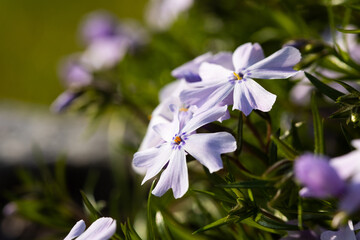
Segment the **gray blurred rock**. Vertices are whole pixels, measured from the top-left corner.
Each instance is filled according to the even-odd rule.
[[[68,114],[56,115],[50,112],[48,108],[41,106],[31,105],[15,102],[0,101],[0,164],[16,164],[29,163],[36,157],[35,153],[39,150],[43,155],[46,162],[53,162],[60,156],[66,154],[68,164],[80,165],[99,162],[109,158],[107,130],[105,126],[99,126],[97,130],[92,134],[87,136],[87,130],[89,122],[87,118],[72,114]]]

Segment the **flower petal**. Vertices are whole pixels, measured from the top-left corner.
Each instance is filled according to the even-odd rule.
[[[310,154],[305,154],[296,159],[295,164],[295,175],[298,181],[306,187],[309,191],[301,190],[304,192],[300,193],[304,196],[310,196],[318,198],[324,198],[336,196],[339,196],[345,192],[346,188],[345,182],[341,179],[334,168],[330,166],[328,160],[324,157],[317,156]]]
[[[276,95],[273,94],[267,91],[260,85],[251,79],[247,79],[236,83],[234,91],[234,102],[233,109],[237,109],[244,112],[245,115],[248,115],[252,109],[257,109],[266,112],[270,111],[272,107],[276,100]]]
[[[299,62],[301,58],[300,51],[293,47],[284,47],[270,56],[255,64],[246,69],[252,73],[251,78],[270,79],[282,79],[290,77],[296,74],[298,71],[293,70],[293,66]]]
[[[212,84],[222,82],[227,82],[230,75],[231,77],[233,73],[234,72],[221,66],[216,64],[206,63],[207,62],[203,63],[202,63],[199,69],[199,74],[202,80],[203,85],[204,84]]]
[[[207,109],[203,111],[200,108],[196,113],[185,125],[183,129],[181,131],[184,133],[190,133],[194,131],[204,125],[211,122],[215,121],[219,119],[225,115],[227,110],[227,106],[218,106],[207,110]]]
[[[355,150],[345,155],[341,156],[331,159],[330,163],[332,167],[334,167],[342,179],[347,179],[355,175],[360,172],[360,152],[359,150]]]
[[[232,110],[233,110],[237,109],[241,111],[247,116],[252,112],[253,108],[249,102],[248,98],[247,100],[247,95],[249,95],[248,91],[244,84],[242,83],[236,83],[235,86],[233,96],[233,106]]]
[[[84,221],[82,220],[81,220],[77,222],[70,231],[68,235],[63,239],[66,240],[71,240],[77,237],[82,234],[85,230],[86,226]]]
[[[107,240],[111,238],[115,233],[116,229],[116,220],[113,219],[108,217],[102,217],[93,222],[91,226],[81,235],[75,240],[89,240],[87,239],[96,240]]]
[[[153,130],[160,135],[160,136],[164,141],[169,142],[171,141],[173,136],[177,133],[179,132],[179,118],[178,116],[179,112],[175,112],[174,115],[172,122],[168,123],[161,123],[154,126],[153,125]]]
[[[171,158],[170,159],[168,167],[164,170],[156,186],[152,192],[156,196],[162,196],[168,189],[172,188],[173,192],[175,198],[179,198],[183,196],[187,191],[189,186],[185,152],[184,150],[174,150]]]
[[[134,166],[139,167],[149,167],[153,164],[152,161],[155,158],[161,153],[161,147],[159,148],[154,147],[142,151],[136,152],[134,155],[133,162]]]
[[[168,143],[166,143],[162,145],[161,149],[159,149],[159,153],[156,157],[151,160],[152,164],[147,169],[146,174],[142,182],[143,185],[147,180],[148,180],[152,178],[160,172],[168,161],[169,161],[171,154],[172,150],[170,144]]]
[[[218,88],[222,85],[224,84],[222,83],[217,83],[219,84],[215,84],[208,86],[197,88],[193,88],[185,90],[183,90],[180,94],[180,101],[190,105],[195,105],[199,107],[203,105],[206,101],[209,96]]]
[[[251,43],[247,43],[238,47],[234,52],[232,58],[233,64],[236,72],[238,72],[242,69],[245,69],[250,66],[263,59],[264,59],[264,55],[263,51],[261,47],[258,43],[253,44]]]
[[[194,134],[189,136],[184,147],[185,150],[196,159],[203,165],[207,167],[211,173],[220,170],[223,166],[222,160],[220,154],[225,153],[232,152],[236,150],[236,141],[234,137],[230,134],[225,132],[219,132],[217,133],[212,133]]]

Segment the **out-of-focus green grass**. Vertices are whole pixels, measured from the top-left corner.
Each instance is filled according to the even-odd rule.
[[[86,13],[100,9],[106,10],[114,13],[120,18],[134,18],[141,21],[143,16],[143,7],[147,1],[143,0],[104,0],[100,1],[94,0],[79,0],[75,1],[65,0],[0,0],[0,99],[10,99],[49,105],[63,89],[57,75],[57,68],[59,60],[69,54],[84,49],[80,46],[77,36],[78,24]]]

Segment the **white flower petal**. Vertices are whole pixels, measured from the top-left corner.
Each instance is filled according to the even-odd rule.
[[[180,93],[180,100],[185,103],[191,105],[195,105],[199,107],[203,105],[206,101],[209,96],[217,89],[221,86],[223,85],[223,83],[211,85],[203,87],[197,88],[186,89]]]
[[[66,240],[71,240],[77,237],[82,234],[85,230],[86,226],[84,221],[82,220],[81,220],[77,222],[70,231],[68,235],[63,239]]]
[[[166,143],[162,145],[161,149],[159,149],[159,153],[156,157],[151,160],[153,161],[149,160],[153,163],[147,169],[146,174],[142,182],[143,185],[147,180],[148,180],[158,174],[169,160],[171,155],[172,150],[170,144],[168,143]]]
[[[238,72],[242,69],[244,69],[264,59],[264,55],[263,51],[261,47],[258,43],[253,44],[251,43],[247,43],[238,47],[234,52],[232,58],[234,67],[236,72]]]
[[[216,64],[212,64],[206,62],[201,64],[199,70],[199,74],[202,80],[202,83],[208,85],[226,81],[228,81],[228,77],[232,75],[233,73],[234,72],[221,66]]]
[[[252,112],[253,108],[250,104],[247,98],[248,92],[247,88],[245,87],[243,83],[236,83],[235,86],[233,96],[233,106],[232,110],[233,110],[237,109],[241,111],[247,116]]]
[[[276,95],[273,94],[267,91],[261,86],[252,79],[247,79],[247,80],[236,83],[241,86],[235,87],[234,94],[234,102],[233,109],[237,109],[243,111],[246,116],[252,111],[249,112],[249,105],[253,109],[257,109],[266,112],[270,111],[272,107],[276,100]],[[245,94],[245,99],[244,97]]]
[[[115,233],[116,229],[116,222],[114,219],[107,217],[103,217],[98,219],[83,233],[83,234],[76,239],[77,240],[90,240],[88,239],[95,240],[107,240],[111,238]]]
[[[343,156],[342,156],[334,158],[330,160],[330,165],[335,168],[338,173],[342,179],[347,179],[355,175],[355,174],[360,172],[360,152],[359,150],[355,150]]]
[[[215,121],[219,119],[226,114],[227,108],[227,106],[219,106],[208,109],[204,111],[201,110],[202,108],[198,110],[198,112],[187,122],[182,130],[182,132],[190,133],[194,131],[204,125],[211,122]]]
[[[152,192],[156,196],[162,196],[165,192],[171,188],[173,189],[173,193],[175,198],[179,198],[183,196],[187,191],[189,186],[188,177],[188,173],[187,169],[185,151],[181,149],[182,150],[177,150],[173,151],[173,155],[170,159],[169,164],[162,174],[156,186]]]
[[[211,173],[220,170],[223,166],[221,154],[224,153],[232,152],[236,150],[236,141],[234,137],[230,134],[225,132],[220,132],[216,133],[212,133],[194,134],[189,136],[184,147],[185,150],[196,159],[203,165],[207,167]]]
[[[133,162],[134,166],[139,167],[146,167],[144,168],[150,167],[153,163],[153,159],[160,155],[161,151],[161,147],[159,148],[154,147],[142,151],[136,152],[134,155]]]
[[[179,112],[175,112],[174,115],[172,122],[168,123],[163,123],[153,126],[153,130],[160,135],[160,136],[163,140],[167,142],[171,142],[174,135],[178,133],[179,131],[179,118],[178,116]]]
[[[264,59],[247,68],[247,70],[250,70],[252,78],[269,79],[282,79],[290,77],[296,74],[298,71],[293,70],[293,66],[299,62],[301,58],[300,51],[293,47],[285,47],[283,48]]]

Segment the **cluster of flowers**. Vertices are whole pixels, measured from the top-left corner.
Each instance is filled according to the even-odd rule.
[[[63,61],[61,65],[59,74],[67,90],[60,95],[53,103],[52,108],[53,112],[62,112],[76,99],[82,94],[86,88],[95,88],[99,87],[96,83],[99,77],[97,73],[111,70],[121,61],[127,52],[132,52],[140,46],[147,42],[147,33],[135,22],[128,22],[120,23],[115,16],[103,11],[90,13],[84,20],[80,28],[80,37],[81,41],[86,47],[85,51],[78,53],[72,55]]]
[[[301,59],[300,51],[293,47],[285,47],[265,58],[262,48],[259,44],[246,43],[238,47],[233,53],[223,52],[213,55],[209,53],[200,56],[174,70],[171,74],[178,80],[165,87],[160,95],[161,102],[157,108],[153,111],[148,130],[139,150],[134,156],[133,162],[134,166],[145,169],[146,173],[143,183],[155,176],[164,169],[158,182],[152,193],[157,196],[161,196],[171,188],[176,199],[181,197],[188,191],[188,175],[186,161],[186,154],[191,155],[212,172],[217,171],[223,167],[221,154],[236,151],[236,140],[232,135],[226,132],[208,133],[195,133],[199,128],[214,121],[221,121],[229,119],[228,106],[232,104],[232,110],[241,110],[245,115],[249,115],[254,109],[266,112],[270,111],[277,96],[267,91],[253,79],[286,79],[297,73],[293,68]]]

